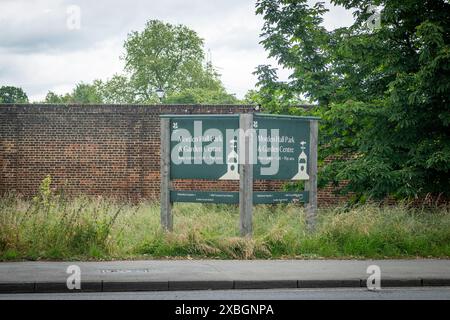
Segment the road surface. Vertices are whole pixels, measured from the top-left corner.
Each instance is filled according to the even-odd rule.
[[[71,300],[75,299],[90,300],[115,300],[117,299],[132,300],[222,300],[226,299],[233,300],[320,300],[324,299],[355,300],[365,299],[372,300],[415,300],[419,299],[428,300],[450,300],[450,287],[422,287],[418,288],[386,288],[375,292],[360,288],[313,289],[280,289],[258,290],[216,290],[182,291],[142,292],[114,292],[108,293],[104,292],[94,293],[65,293],[47,294],[43,293],[27,294],[0,294],[0,300],[34,300],[38,299],[55,300]]]

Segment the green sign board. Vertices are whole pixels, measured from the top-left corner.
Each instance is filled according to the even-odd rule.
[[[255,115],[253,125],[258,137],[257,142],[257,148],[258,160],[253,170],[253,179],[282,180],[309,180],[308,169],[310,134],[309,120],[304,118],[294,117],[286,117],[263,115]]]
[[[239,192],[227,192],[205,191],[170,191],[170,198],[172,202],[182,202],[205,203],[216,203],[235,204],[239,203]],[[253,192],[253,204],[290,203],[302,202],[307,202],[309,194],[306,190],[303,192]]]
[[[253,204],[263,204],[284,203],[295,203],[299,202],[303,203],[308,201],[309,197],[309,193],[306,191],[301,192],[253,192]]]
[[[195,202],[206,203],[216,203],[235,204],[239,203],[239,192],[224,192],[202,191],[170,191],[170,198],[172,202],[192,202],[197,203]]]
[[[170,145],[171,147],[171,179],[205,179],[216,180],[225,179],[227,170],[231,170],[236,173],[236,180],[239,180],[237,162],[231,165],[227,165],[225,154],[227,147],[227,142],[236,153],[238,146],[237,131],[239,128],[239,115],[204,116],[199,115],[195,116],[175,116],[170,119],[171,137]]]
[[[250,161],[253,166],[253,179],[280,180],[308,180],[309,137],[309,118],[255,114],[253,120],[253,128],[246,132],[239,129],[239,115],[197,115],[179,116],[175,115],[170,117],[170,132],[171,166],[170,171],[171,179],[239,180],[240,147],[243,136],[251,137],[250,150]]]

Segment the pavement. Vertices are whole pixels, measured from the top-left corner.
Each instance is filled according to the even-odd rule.
[[[416,260],[245,260],[157,260],[135,261],[85,262],[0,262],[0,293],[64,293],[77,291],[86,292],[175,291],[186,290],[219,290],[324,288],[364,288],[370,275],[367,271],[368,266],[375,265],[381,268],[381,287],[413,287],[450,286],[450,260],[420,259]],[[68,290],[67,279],[71,274],[66,271],[71,264],[80,267],[81,289]]]

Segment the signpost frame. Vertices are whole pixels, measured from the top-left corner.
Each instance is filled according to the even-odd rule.
[[[304,192],[253,192],[254,165],[251,161],[250,153],[253,147],[249,143],[256,143],[257,139],[245,133],[241,153],[245,160],[239,163],[239,189],[240,233],[242,237],[252,237],[252,216],[253,204],[262,203],[268,203],[305,202],[306,222],[308,231],[314,231],[316,227],[317,209],[317,171],[318,125],[319,118],[311,117],[301,117],[301,121],[309,123],[309,146],[307,150],[308,154],[308,160],[307,167],[309,178],[306,176]],[[161,209],[160,214],[162,228],[166,231],[173,232],[172,201],[189,202],[204,202],[227,203],[231,204],[237,202],[237,192],[180,191],[172,190],[171,175],[171,129],[172,124],[171,119],[176,118],[190,118],[186,115],[162,115],[160,121],[160,139],[161,143],[160,164],[161,179],[160,192]],[[254,128],[255,119],[253,113],[239,114],[239,129],[245,132]],[[259,117],[264,116],[278,118],[298,118],[300,117],[273,115],[261,115],[255,114]],[[214,117],[213,115],[192,115],[193,118],[205,118]],[[190,178],[185,175],[181,177],[174,173],[176,178]],[[228,118],[232,115],[216,115]],[[274,179],[283,179],[283,177]]]

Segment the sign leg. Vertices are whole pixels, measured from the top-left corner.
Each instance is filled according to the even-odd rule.
[[[310,120],[310,135],[309,166],[309,180],[306,181],[305,186],[305,190],[309,192],[309,200],[305,207],[306,211],[306,224],[309,231],[314,231],[316,227],[317,207],[317,160],[318,138],[318,120]]]
[[[240,179],[239,197],[240,217],[240,230],[241,236],[250,237],[252,236],[252,220],[253,198],[253,165],[250,161],[250,154],[253,147],[250,143],[256,143],[252,137],[252,139],[247,135],[245,135],[244,144],[240,146],[240,154],[245,153],[244,160],[246,161],[240,161],[239,169]],[[249,132],[248,130],[253,128],[253,114],[240,114],[240,128],[245,132]]]
[[[161,225],[164,230],[169,231],[173,230],[172,205],[170,198],[171,181],[170,178],[170,119],[166,118],[162,118],[160,122],[161,128],[161,137],[160,135],[161,143],[161,179],[160,192],[161,212],[160,210],[161,218]]]

